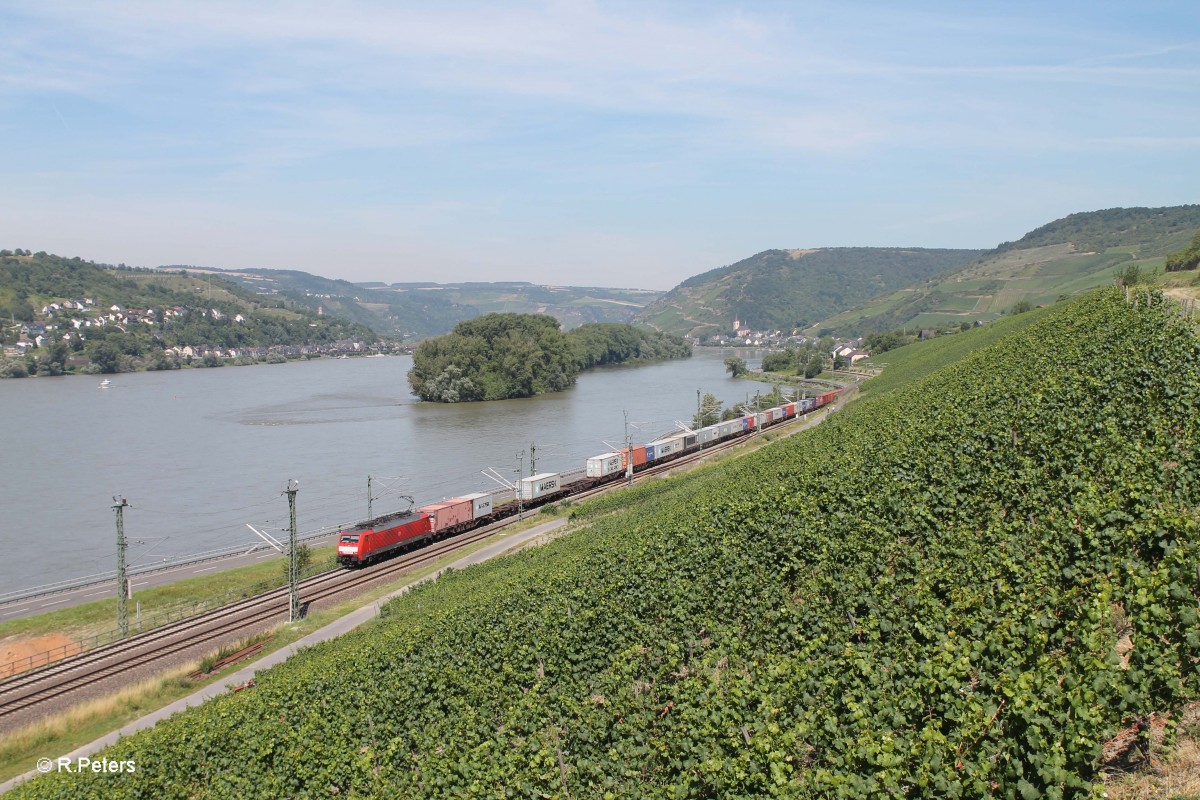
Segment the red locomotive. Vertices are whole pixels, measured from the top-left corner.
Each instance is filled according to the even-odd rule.
[[[406,511],[375,518],[339,533],[337,549],[337,563],[346,566],[358,566],[367,564],[397,550],[432,538],[430,516],[421,512]]]

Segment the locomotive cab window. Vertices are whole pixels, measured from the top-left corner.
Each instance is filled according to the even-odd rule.
[[[340,540],[341,543],[349,543],[347,544],[357,543],[359,539],[359,535],[343,535]]]

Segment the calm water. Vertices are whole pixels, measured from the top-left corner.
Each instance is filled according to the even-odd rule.
[[[422,404],[410,395],[405,376],[412,363],[406,356],[115,375],[110,388],[99,389],[100,376],[0,380],[0,592],[113,569],[115,564],[114,494],[128,498],[125,523],[132,565],[256,540],[245,522],[277,534],[288,526],[286,497],[281,494],[289,477],[299,480],[298,525],[301,531],[366,517],[366,477],[372,474],[375,514],[406,507],[399,495],[413,495],[419,504],[497,486],[479,473],[488,466],[512,479],[519,452],[525,450],[524,471],[529,474],[529,444],[535,443],[538,472],[580,468],[584,460],[624,441],[623,409],[628,409],[633,441],[645,442],[673,429],[675,420],[689,421],[696,408],[696,389],[711,392],[730,405],[767,387],[760,383],[729,379],[722,362],[729,353],[703,349],[691,360],[587,373],[567,392],[532,399],[456,405]]]

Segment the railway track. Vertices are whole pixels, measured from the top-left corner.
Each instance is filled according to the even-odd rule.
[[[0,724],[13,715],[53,698],[60,698],[183,651],[237,634],[244,634],[273,620],[286,618],[288,610],[288,589],[284,587],[221,608],[200,616],[177,622],[134,637],[81,654],[32,673],[24,673],[0,683]],[[367,583],[385,582],[404,572],[438,559],[495,533],[503,524],[496,523],[362,570],[338,570],[311,577],[300,584],[301,602],[310,604],[349,593]]]
[[[0,724],[51,699],[58,700],[176,654],[236,635],[245,635],[287,615],[288,589],[284,587],[243,600],[198,616],[172,623],[55,663],[34,672],[22,673],[0,682]],[[301,601],[306,605],[353,593],[367,585],[387,582],[408,571],[473,544],[518,521],[516,515],[360,570],[339,569],[313,576],[299,584]],[[756,435],[729,440],[639,472],[635,480],[665,472],[744,444]],[[585,499],[626,485],[624,480],[601,484],[570,496],[572,500]]]

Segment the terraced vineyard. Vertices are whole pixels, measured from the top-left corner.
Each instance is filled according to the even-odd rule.
[[[219,699],[108,749],[109,760],[137,759],[134,775],[50,775],[17,790],[16,797],[656,797],[1081,796],[1093,790],[1103,743],[1122,727],[1195,697],[1200,635],[1197,613],[1200,347],[1175,307],[1143,294],[1135,305],[1107,289],[1061,305],[1024,329],[910,385],[864,398],[809,433],[781,441],[725,467],[639,491],[615,512],[611,500],[579,510],[591,527],[535,551],[450,575],[393,603],[376,627],[315,648],[260,677],[255,689]]]

